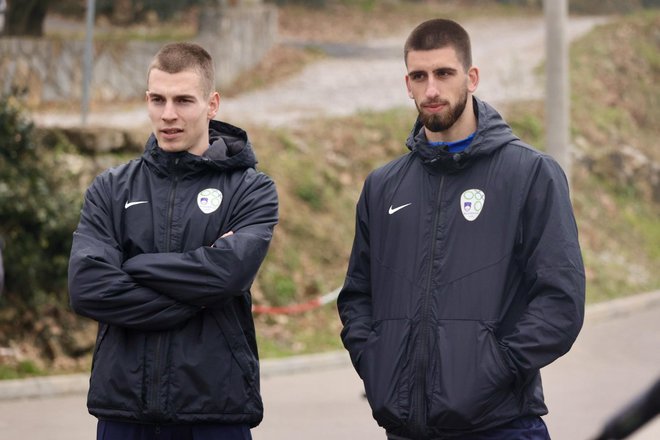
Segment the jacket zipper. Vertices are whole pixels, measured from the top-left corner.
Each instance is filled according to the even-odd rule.
[[[166,245],[166,252],[170,252],[171,248],[171,239],[172,219],[173,215],[176,190],[178,183],[178,175],[174,174],[172,186],[170,192],[168,203],[167,223],[166,236],[165,247]],[[176,158],[174,162],[175,167],[179,162],[179,158]]]
[[[156,343],[155,362],[153,370],[153,379],[154,377],[151,396],[151,406],[155,412],[160,412],[160,407],[158,397],[158,392],[160,387],[161,365],[161,350],[162,342],[164,337],[162,332],[159,332],[157,336]],[[167,224],[165,244],[165,251],[169,252],[171,248],[171,237],[172,221],[176,188],[178,184],[178,176],[174,173],[174,178],[170,192],[168,203]],[[179,160],[177,157],[174,162],[174,166],[178,165]]]
[[[439,187],[436,202],[437,209],[433,225],[433,233],[426,288],[422,297],[420,328],[420,342],[417,346],[416,355],[416,375],[418,378],[418,383],[415,389],[414,402],[416,413],[414,431],[418,431],[420,438],[424,435],[426,419],[426,406],[425,402],[426,388],[426,375],[428,367],[429,359],[427,347],[429,338],[430,325],[429,324],[431,314],[429,305],[431,294],[431,287],[433,276],[433,271],[439,221],[441,214],[441,203],[444,184],[444,176],[442,176]]]

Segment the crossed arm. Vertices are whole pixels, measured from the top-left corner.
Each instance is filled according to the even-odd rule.
[[[211,246],[205,245],[188,252],[147,253],[137,255],[124,261],[120,245],[114,238],[111,217],[97,188],[91,187],[86,196],[79,225],[74,235],[69,267],[69,290],[72,308],[78,313],[104,323],[130,328],[153,331],[173,328],[188,320],[203,308],[220,306],[227,298],[242,294],[248,290],[265,256],[277,218],[277,197],[273,183],[265,179],[240,205],[228,232],[219,237]]]

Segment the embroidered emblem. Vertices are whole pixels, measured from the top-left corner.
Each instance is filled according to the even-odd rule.
[[[208,214],[212,213],[218,209],[222,201],[223,197],[222,192],[217,189],[211,188],[207,188],[199,193],[197,197],[197,202],[198,206],[203,213]]]
[[[460,201],[460,206],[462,214],[467,221],[474,221],[479,215],[485,203],[485,196],[484,192],[478,189],[469,189],[462,193]]]

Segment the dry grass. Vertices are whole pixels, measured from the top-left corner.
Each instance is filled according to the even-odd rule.
[[[349,5],[344,2],[328,0],[324,8],[315,8],[296,5],[285,5],[278,9],[278,30],[280,42],[274,45],[261,62],[223,90],[224,95],[230,97],[266,86],[270,86],[299,72],[309,63],[317,60],[325,55],[312,49],[303,49],[294,47],[289,43],[358,43],[370,39],[400,36],[402,40],[406,34],[422,21],[434,17],[458,19],[474,16],[503,15],[525,15],[535,12],[524,8],[511,8],[497,4],[493,1],[465,0],[438,0],[414,1],[393,0],[374,2],[355,2]]]
[[[511,8],[486,0],[422,0],[415,1],[393,0],[371,1],[337,1],[327,0],[325,8],[314,8],[290,5],[279,8],[279,25],[280,35],[285,39],[303,40],[318,42],[355,42],[370,38],[376,38],[409,33],[415,25],[424,20],[435,17],[451,18],[457,20],[477,15],[484,16],[505,14],[510,15],[528,14],[531,10],[519,7]]]
[[[234,97],[249,91],[269,86],[286,79],[298,73],[307,65],[311,62],[321,59],[324,55],[315,51],[296,48],[280,44],[277,44],[271,48],[260,62],[256,66],[242,74],[228,86],[222,88],[221,93],[223,97]]]

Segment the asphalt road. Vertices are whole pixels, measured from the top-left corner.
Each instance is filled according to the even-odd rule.
[[[660,291],[589,309],[584,328],[572,350],[564,357],[543,370],[546,399],[551,412],[545,419],[554,440],[591,440],[610,417],[645,390],[660,374]],[[265,406],[265,421],[252,432],[255,440],[339,439],[384,440],[384,433],[372,419],[368,406],[362,395],[362,386],[343,352],[283,361],[265,364],[262,390]],[[0,440],[89,440],[95,437],[95,419],[86,413],[84,393],[38,398],[2,400],[2,388],[0,383]],[[629,440],[660,440],[660,416],[631,436]]]

